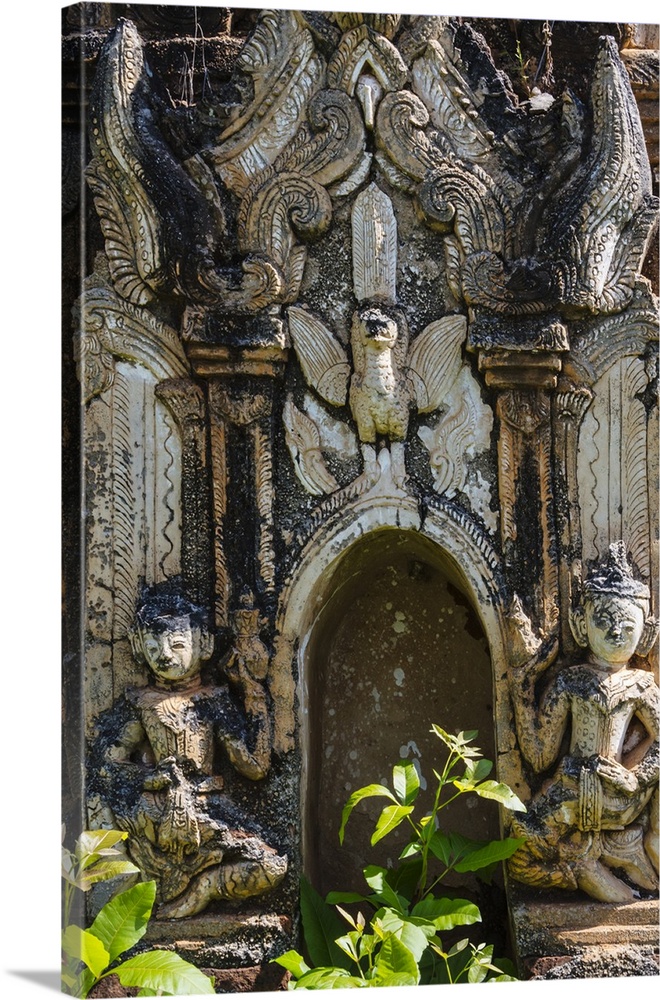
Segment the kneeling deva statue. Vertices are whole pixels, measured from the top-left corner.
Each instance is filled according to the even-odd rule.
[[[265,688],[250,670],[251,659],[233,652],[227,672],[237,698],[226,685],[204,684],[200,670],[214,651],[204,611],[179,594],[160,592],[155,587],[138,608],[131,641],[135,658],[148,666],[152,680],[149,686],[131,688],[100,721],[97,745],[99,792],[112,809],[118,827],[129,833],[129,852],[145,877],[158,881],[158,918],[172,919],[200,913],[213,900],[234,900],[263,894],[279,884],[287,872],[287,858],[268,845],[244,811],[223,792],[223,776],[216,771],[221,754],[239,774],[256,782],[266,776],[270,766],[270,731]]]
[[[526,815],[515,819],[511,835],[528,839],[507,864],[514,879],[540,888],[581,889],[595,899],[615,903],[630,902],[643,890],[657,890],[660,691],[651,673],[630,664],[634,654],[647,654],[657,635],[658,622],[649,617],[649,588],[632,574],[623,542],[611,544],[607,557],[593,568],[582,588],[581,600],[572,613],[571,626],[577,644],[589,650],[584,662],[560,670],[545,686],[537,706],[535,684],[552,659],[541,651],[527,663],[509,670],[521,750],[539,776],[555,764],[554,774],[544,780]],[[570,723],[570,738],[566,755],[559,758],[563,740]]]

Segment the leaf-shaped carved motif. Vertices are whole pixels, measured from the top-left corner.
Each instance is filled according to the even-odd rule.
[[[358,195],[353,205],[352,219],[353,280],[355,295],[359,302],[376,297],[394,302],[396,298],[397,236],[397,226],[391,199],[373,183]]]
[[[629,80],[613,39],[603,37],[596,61],[591,96],[594,123],[589,156],[558,202],[547,211],[540,235],[540,244],[545,255],[571,264],[566,270],[566,288],[562,299],[570,306],[586,311],[611,313],[622,309],[633,297],[635,280],[656,221],[657,201],[651,194],[651,177],[639,113]]]
[[[429,114],[423,102],[409,91],[387,94],[380,103],[376,119],[376,138],[379,147],[399,170],[416,182],[416,199],[428,226],[442,232],[453,233],[460,244],[464,256],[483,249],[506,255],[515,230],[513,212],[503,187],[487,172],[474,163],[466,163],[434,142],[427,134]]]
[[[308,383],[331,405],[340,406],[346,402],[350,372],[350,365],[345,351],[333,333],[317,318],[302,308],[291,306],[288,310],[289,331],[304,375]]]
[[[441,43],[432,39],[428,44],[424,56],[416,60],[412,69],[413,88],[428,109],[432,123],[442,132],[450,135],[453,148],[460,157],[471,162],[482,162],[492,153],[494,136],[492,132],[484,127],[479,118],[475,100],[467,84],[451,61],[447,57]]]
[[[95,202],[105,240],[111,275],[119,294],[133,304],[144,305],[151,301],[162,280],[163,259],[160,243],[160,220],[143,184],[144,174],[139,155],[139,147],[132,124],[133,97],[144,70],[142,47],[139,36],[131,22],[123,22],[106,46],[100,59],[91,111],[91,142],[94,156],[87,170],[87,177],[95,197]]]
[[[329,63],[327,71],[327,79],[329,86],[346,91],[350,95],[354,94],[357,82],[366,64],[386,91],[399,90],[405,83],[408,73],[407,68],[395,46],[386,38],[365,24],[360,24],[345,33]]]
[[[295,406],[291,397],[288,397],[283,412],[283,418],[286,434],[286,440],[297,477],[308,492],[314,495],[322,495],[332,493],[338,489],[338,483],[326,467],[321,450],[320,434],[317,426],[310,417]]]
[[[195,156],[184,165],[169,147],[159,123],[168,106],[152,81],[138,33],[132,22],[121,20],[104,46],[96,76],[91,105],[90,139],[94,155],[87,172],[104,235],[111,276],[118,293],[135,305],[147,305],[162,289],[175,290],[191,301],[207,304],[217,301],[225,288],[225,281],[218,272],[218,261],[227,257],[221,241],[224,234],[223,214],[213,176]]]
[[[323,63],[315,51],[312,37],[296,11],[263,11],[252,34],[241,51],[238,61],[238,69],[249,75],[253,81],[254,96],[247,109],[221,134],[219,144],[211,151],[211,159],[219,175],[231,190],[240,196],[244,195],[257,174],[273,163],[296,134],[304,119],[306,105],[322,83]]]
[[[418,435],[429,451],[429,461],[433,472],[436,491],[450,499],[463,487],[465,479],[464,457],[473,439],[473,417],[467,399],[457,400],[454,407],[434,430],[427,426],[421,426],[418,431]]]
[[[303,125],[295,137],[274,164],[274,171],[278,173],[282,171],[295,172],[311,177],[318,183],[326,187],[339,181],[350,173],[363,156],[366,146],[364,126],[357,104],[341,90],[325,89],[316,94],[309,104],[307,115],[308,122]]]
[[[386,94],[380,103],[376,117],[375,130],[377,145],[399,170],[415,181],[422,182],[428,170],[440,165],[440,156],[424,132],[430,121],[428,112],[422,101],[409,91],[400,91],[392,94]]]
[[[241,251],[273,262],[285,278],[281,294],[289,301],[297,296],[298,288],[290,286],[286,279],[290,257],[296,244],[296,236],[308,239],[316,238],[326,231],[332,219],[332,205],[329,196],[323,187],[310,178],[291,172],[276,174],[249,199],[244,199],[238,218],[238,238]],[[297,257],[292,271],[288,277],[302,279],[302,268]]]

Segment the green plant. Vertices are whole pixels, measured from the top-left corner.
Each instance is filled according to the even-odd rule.
[[[62,858],[62,874],[64,881],[62,950],[63,954],[62,984],[63,992],[85,999],[94,985],[115,972],[123,986],[139,987],[138,996],[145,996],[214,994],[213,981],[179,956],[163,949],[145,952],[123,961],[118,961],[123,953],[134,946],[145,934],[155,900],[156,882],[139,882],[116,894],[104,904],[88,930],[70,922],[75,891],[88,892],[95,884],[127,875],[139,875],[139,871],[125,856],[117,845],[128,837],[126,833],[113,830],[94,830],[82,832],[72,852],[63,847]]]
[[[293,974],[289,988],[317,989],[513,980],[515,970],[507,959],[494,959],[492,946],[472,943],[467,937],[445,947],[440,934],[481,921],[477,905],[446,890],[442,897],[434,893],[450,872],[478,872],[487,880],[499,862],[511,856],[524,840],[513,838],[481,843],[456,833],[446,832],[439,825],[438,814],[460,795],[472,794],[498,802],[507,809],[524,811],[524,805],[507,785],[487,778],[493,767],[472,744],[477,731],[461,732],[455,737],[435,724],[431,729],[449,751],[442,772],[433,771],[437,783],[431,811],[417,818],[413,815],[420,788],[419,774],[412,761],[402,760],[392,769],[392,790],[381,784],[371,784],[354,791],[344,808],[338,837],[342,844],[347,822],[355,806],[366,797],[382,797],[390,800],[379,816],[371,840],[372,847],[404,822],[410,827],[410,836],[399,856],[398,866],[387,869],[372,864],[363,870],[370,894],[330,892],[325,902],[304,879],[301,886],[301,908],[306,952],[312,966],[295,950],[273,959]],[[354,917],[339,904],[369,904],[372,914],[367,920],[360,909]]]

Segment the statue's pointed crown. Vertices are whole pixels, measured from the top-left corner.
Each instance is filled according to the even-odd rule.
[[[595,594],[610,594],[640,600],[648,601],[650,597],[649,587],[634,577],[632,568],[628,560],[625,543],[621,541],[611,543],[605,557],[594,565],[586,578],[583,589],[586,597]]]

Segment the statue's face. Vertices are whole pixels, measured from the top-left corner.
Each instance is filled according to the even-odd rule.
[[[192,627],[188,618],[182,618],[172,622],[172,627],[158,632],[145,630],[141,632],[142,647],[147,664],[156,678],[170,683],[187,680],[199,673],[201,666],[201,646],[202,640],[200,627]]]
[[[398,330],[396,322],[381,310],[376,308],[370,308],[359,313],[361,328],[362,340],[365,345],[372,345],[378,349],[393,348],[397,340]]]
[[[614,595],[603,594],[590,597],[586,604],[585,613],[588,645],[599,660],[611,664],[613,668],[625,665],[637,649],[644,628],[645,616],[642,608],[631,599]]]

